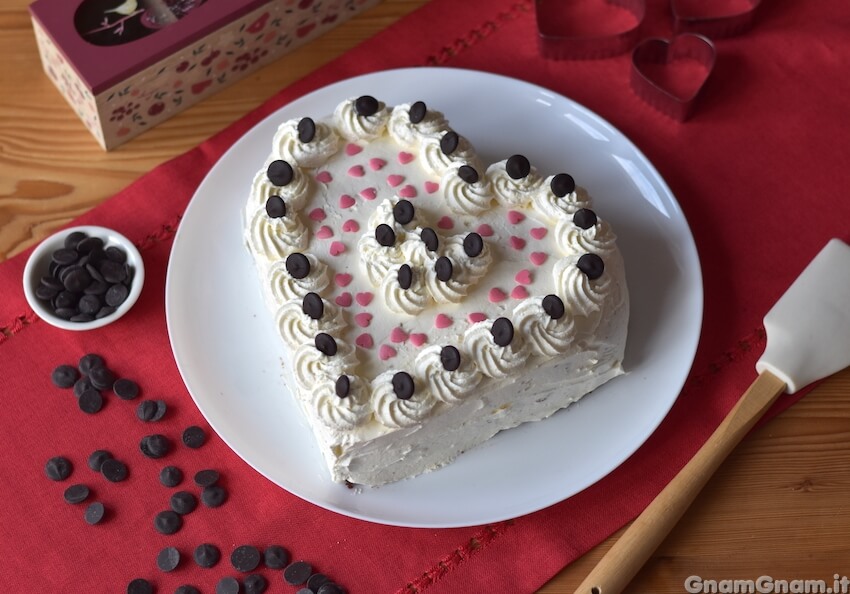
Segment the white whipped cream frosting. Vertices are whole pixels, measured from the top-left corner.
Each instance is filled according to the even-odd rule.
[[[339,132],[345,139],[353,141],[366,141],[373,140],[381,136],[385,131],[390,113],[389,108],[383,103],[379,101],[379,109],[375,114],[368,116],[362,116],[357,113],[354,99],[350,99],[340,103],[334,111],[334,122]]]
[[[339,150],[341,139],[330,125],[319,121],[315,125],[315,133],[313,139],[308,142],[302,142],[299,138],[299,132],[298,127],[301,119],[291,119],[280,125],[274,137],[273,144],[279,158],[299,167],[312,168],[318,167],[324,163]]]
[[[426,379],[430,393],[441,402],[448,404],[458,404],[476,388],[482,379],[482,374],[478,368],[466,354],[461,353],[461,364],[459,368],[453,371],[446,370],[441,359],[442,346],[433,345],[423,349],[416,359],[415,368],[418,376]]]

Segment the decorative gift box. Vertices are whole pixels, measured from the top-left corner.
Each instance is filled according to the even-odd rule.
[[[104,149],[112,149],[346,20],[358,12],[377,4],[379,0],[38,0],[29,7],[44,69]]]

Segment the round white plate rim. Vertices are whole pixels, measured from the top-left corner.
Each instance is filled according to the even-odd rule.
[[[612,125],[598,115],[564,96],[528,82],[486,72],[437,67],[433,68],[406,68],[360,75],[316,90],[288,104],[265,118],[233,144],[207,174],[188,205],[177,232],[168,265],[166,284],[166,320],[172,350],[179,372],[193,400],[212,428],[238,456],[275,484],[312,503],[347,516],[384,524],[413,527],[442,528],[476,525],[503,520],[533,512],[563,500],[601,479],[625,461],[651,434],[669,412],[688,374],[699,339],[703,304],[702,282],[699,260],[692,234],[677,201],[659,173],[638,148]],[[193,365],[189,353],[194,346],[177,311],[186,306],[181,293],[187,288],[185,255],[190,248],[185,237],[200,231],[197,227],[204,214],[196,214],[210,203],[227,165],[249,149],[265,134],[262,149],[264,159],[270,145],[270,131],[286,118],[304,115],[306,106],[320,97],[327,101],[363,93],[357,89],[371,89],[378,98],[380,89],[387,93],[389,83],[401,80],[426,89],[428,84],[457,82],[471,89],[488,84],[534,95],[540,101],[563,105],[575,118],[574,123],[596,126],[590,133],[609,137],[606,141],[619,143],[640,173],[639,183],[655,193],[654,197],[642,196],[676,225],[667,230],[679,253],[669,255],[680,260],[683,286],[678,295],[682,302],[673,304],[681,326],[677,337],[677,367],[667,371],[664,400],[655,402],[638,436],[612,452],[598,470],[566,487],[550,484],[552,476],[539,494],[523,491],[522,498],[515,493],[489,493],[490,500],[451,501],[453,509],[443,512],[438,501],[416,499],[417,487],[475,455],[487,456],[475,450],[493,449],[501,436],[466,454],[444,469],[393,485],[355,493],[331,482],[324,468],[298,476],[282,476],[274,465],[249,450],[251,436],[233,434],[219,408],[227,396],[214,390],[199,377],[198,365]],[[589,400],[599,401],[616,388],[611,387],[630,380],[619,378],[596,391],[605,394],[586,398],[570,409],[580,409]],[[624,377],[636,382],[652,380],[652,376],[641,377],[641,370],[647,366],[644,359]],[[420,510],[412,515],[406,508],[411,497]],[[521,427],[506,433],[528,432],[528,427]],[[327,489],[314,484],[323,480],[327,482]],[[240,210],[244,201],[241,196],[236,201]],[[256,167],[246,173],[250,180]],[[303,484],[309,484],[313,491],[309,493]]]

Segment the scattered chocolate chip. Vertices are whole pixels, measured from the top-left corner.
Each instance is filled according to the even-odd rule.
[[[311,589],[307,587],[302,587],[304,588],[299,588],[299,590],[294,594],[315,594],[315,592]]]
[[[116,379],[114,373],[105,366],[99,366],[94,368],[89,372],[88,376],[94,388],[101,390],[105,390],[111,388]]]
[[[371,96],[367,95],[364,95],[357,98],[354,103],[354,107],[357,114],[362,117],[368,117],[377,113],[380,107],[378,100]]]
[[[156,559],[157,567],[164,572],[170,572],[177,568],[181,559],[180,551],[174,547],[166,547],[159,552]]]
[[[91,525],[95,525],[101,522],[104,518],[106,514],[106,510],[104,504],[100,502],[92,502],[86,509],[84,513],[85,522]]]
[[[285,265],[287,271],[294,279],[303,279],[309,275],[311,268],[309,260],[304,254],[296,252],[291,254],[286,258]]]
[[[559,197],[563,197],[575,191],[576,185],[573,177],[565,173],[559,173],[553,177],[550,183],[550,188],[555,196]]]
[[[265,209],[268,216],[269,217],[274,219],[286,216],[287,211],[285,202],[279,195],[272,195],[266,200]]]
[[[417,124],[423,121],[426,115],[427,111],[426,104],[422,101],[417,101],[411,105],[409,109],[409,121],[413,124]]]
[[[63,497],[66,502],[70,504],[78,504],[86,500],[90,494],[90,490],[85,484],[76,484],[68,487],[63,493]]]
[[[126,594],[153,594],[154,591],[153,586],[148,580],[141,578],[134,579],[128,584]]]
[[[194,494],[187,491],[178,491],[170,496],[170,506],[173,511],[181,515],[187,515],[197,508],[198,501]]]
[[[70,365],[60,365],[53,370],[51,374],[51,380],[54,385],[59,388],[65,389],[73,387],[80,376],[76,368]]]
[[[283,160],[275,160],[268,165],[267,172],[267,177],[272,184],[279,187],[288,185],[293,179],[294,175],[294,171],[291,165],[287,162]]]
[[[415,209],[412,203],[408,200],[402,199],[395,204],[393,208],[393,216],[395,221],[401,225],[405,225],[409,223],[414,219]]]
[[[316,594],[345,594],[343,589],[338,584],[331,582],[324,584],[316,591]]]
[[[172,488],[177,486],[183,481],[183,473],[181,469],[175,466],[165,466],[160,472],[159,479],[161,484],[166,487]]]
[[[105,479],[113,483],[120,482],[126,479],[129,473],[128,467],[122,462],[113,458],[108,458],[103,461],[100,467],[100,472]]]
[[[335,391],[336,395],[340,398],[344,398],[348,396],[350,392],[350,380],[347,375],[340,375],[337,379],[335,383]]]
[[[180,530],[183,524],[182,517],[172,510],[158,512],[154,519],[154,526],[157,532],[164,535],[170,535],[174,534]]]
[[[203,446],[206,441],[207,434],[200,426],[190,426],[185,429],[182,434],[182,441],[185,446],[193,449],[197,449]]]
[[[302,301],[302,310],[304,314],[315,320],[318,320],[322,318],[324,313],[324,304],[322,299],[316,292],[309,292],[304,297]]]
[[[317,334],[314,340],[316,349],[317,349],[326,356],[331,357],[337,353],[338,348],[335,339],[327,333],[322,332],[322,333]]]
[[[87,376],[81,376],[75,383],[73,388],[74,394],[78,399],[87,389],[94,389],[90,381]]]
[[[404,290],[408,290],[412,286],[413,278],[413,272],[411,268],[408,264],[404,264],[399,267],[397,274],[397,280],[400,287]]]
[[[514,328],[511,322],[507,318],[501,317],[494,321],[491,327],[491,331],[495,344],[502,347],[506,347],[512,342],[514,335]]]
[[[432,228],[427,227],[422,229],[420,233],[420,237],[425,245],[427,250],[433,252],[437,251],[439,244],[439,239],[436,233]]]
[[[576,211],[573,216],[573,221],[575,225],[582,229],[588,229],[596,225],[598,220],[596,213],[592,210],[583,208]]]
[[[171,450],[171,441],[163,435],[159,434],[153,434],[143,437],[140,443],[140,450],[147,458],[157,459],[161,458],[168,454]]]
[[[290,556],[288,552],[284,547],[277,545],[269,545],[264,551],[264,563],[267,568],[272,569],[283,569],[288,564]]]
[[[316,133],[316,126],[314,120],[309,117],[300,118],[297,128],[299,141],[303,143],[309,143],[313,141]]]
[[[484,248],[484,242],[482,236],[475,232],[467,234],[463,242],[463,248],[466,255],[470,257],[476,257],[480,255]]]
[[[597,279],[604,273],[604,263],[601,257],[596,254],[588,253],[580,257],[577,263],[577,267],[591,280]]]
[[[379,244],[385,247],[391,247],[395,245],[396,239],[395,233],[389,225],[385,224],[379,224],[375,230],[375,237]]]
[[[262,594],[268,589],[268,582],[265,577],[259,574],[252,574],[245,577],[244,581],[245,589],[245,594]]]
[[[306,585],[309,590],[315,593],[324,585],[331,582],[330,577],[322,573],[313,573],[307,581]]]
[[[207,507],[216,508],[224,504],[227,499],[227,493],[224,488],[218,485],[213,485],[202,489],[201,500]]]
[[[530,163],[526,157],[522,155],[516,154],[509,158],[506,163],[506,171],[512,179],[522,179],[528,176],[531,170]]]
[[[45,474],[50,480],[57,481],[63,481],[69,477],[73,470],[73,465],[68,458],[61,456],[56,456],[48,460],[45,466]]]
[[[88,414],[95,414],[101,410],[104,403],[101,392],[93,388],[82,393],[78,400],[79,409]]]
[[[233,567],[238,571],[245,573],[252,571],[259,566],[261,559],[260,551],[256,547],[249,545],[241,545],[235,549],[231,554],[230,560]]]
[[[218,563],[221,557],[221,553],[218,547],[209,543],[204,543],[197,546],[194,551],[193,557],[197,565],[203,568],[212,568]]]
[[[220,478],[219,472],[213,469],[205,469],[197,472],[194,476],[194,481],[197,486],[202,487],[207,487],[216,484]]]
[[[444,369],[450,372],[457,370],[460,366],[461,362],[460,354],[457,348],[450,345],[442,347],[440,354],[440,359]]]
[[[239,581],[235,578],[231,576],[227,576],[220,579],[216,585],[215,594],[239,594],[241,589]]]
[[[394,392],[399,399],[406,400],[412,397],[415,389],[413,379],[407,372],[401,371],[394,374],[391,381]]]
[[[565,309],[563,301],[556,295],[550,294],[543,298],[542,302],[542,306],[545,312],[553,319],[558,320],[565,314]]]
[[[436,260],[434,268],[437,279],[443,282],[447,282],[452,278],[453,272],[453,265],[451,260],[447,256],[442,256]]]
[[[166,403],[162,400],[144,400],[136,407],[136,414],[139,419],[145,422],[156,422],[162,419],[166,413],[167,409]]]
[[[479,175],[476,169],[469,165],[463,165],[459,167],[457,173],[461,180],[469,184],[473,184],[479,182]]]
[[[310,564],[304,561],[296,561],[287,566],[284,570],[283,577],[286,582],[291,585],[300,585],[306,583],[313,572]]]
[[[113,393],[123,400],[131,400],[137,398],[140,392],[140,388],[138,384],[132,380],[124,378],[120,378],[115,381],[112,387]]]
[[[180,586],[175,590],[175,594],[201,594],[199,589],[192,585],[185,584]]]
[[[440,148],[443,154],[450,155],[459,147],[459,135],[453,131],[447,131],[440,140]]]
[[[85,375],[90,375],[92,370],[96,368],[105,366],[105,361],[100,355],[93,353],[88,353],[81,357],[78,363],[78,367],[81,373]]]
[[[101,472],[102,466],[105,461],[113,458],[113,456],[108,450],[96,450],[89,455],[87,462],[90,469],[96,472]]]

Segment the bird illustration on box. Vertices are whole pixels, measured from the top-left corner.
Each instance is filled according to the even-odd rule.
[[[75,18],[78,30],[90,41],[98,45],[115,45],[129,42],[146,36],[155,31],[173,24],[187,15],[196,8],[204,4],[206,0],[85,0],[78,9]]]
[[[118,6],[114,8],[103,11],[107,14],[113,13],[117,13],[125,16],[130,15],[135,12],[138,8],[138,0],[126,0]]]

